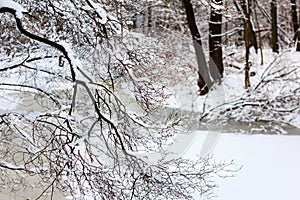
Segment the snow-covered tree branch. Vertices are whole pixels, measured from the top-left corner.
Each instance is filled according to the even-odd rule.
[[[170,114],[164,119],[162,106],[172,94],[165,89],[166,85],[158,81],[161,76],[167,76],[159,73],[162,67],[174,64],[175,57],[165,43],[156,38],[148,38],[141,34],[128,31],[117,15],[119,11],[116,4],[89,0],[74,0],[56,1],[0,1],[1,21],[1,29],[11,33],[0,35],[3,43],[0,53],[0,87],[3,106],[0,110],[0,170],[1,176],[0,186],[10,193],[19,194],[18,188],[31,198],[38,199],[46,197],[57,199],[61,195],[65,197],[87,199],[194,199],[193,194],[197,192],[204,196],[210,196],[215,185],[211,179],[220,172],[232,173],[232,163],[214,163],[210,156],[193,161],[182,158],[168,158],[168,153],[165,149],[167,143],[179,131],[185,131],[183,127],[178,125],[181,121]],[[124,101],[134,102],[135,109],[130,110]],[[160,155],[158,161],[146,157],[156,153]],[[159,44],[153,52],[152,44]],[[178,74],[174,70],[169,75]]]

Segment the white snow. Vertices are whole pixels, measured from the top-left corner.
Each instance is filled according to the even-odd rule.
[[[217,10],[223,10],[224,8],[224,6],[223,5],[219,5],[215,3],[212,1],[211,2],[211,7]]]
[[[236,177],[216,180],[219,187],[215,192],[218,197],[212,199],[215,200],[237,200],[241,199],[246,200],[281,200],[285,199],[292,200],[298,200],[300,196],[299,184],[300,176],[300,159],[299,155],[300,149],[300,136],[265,135],[224,134],[221,134],[220,138],[216,143],[215,147],[212,152],[215,160],[230,160],[234,159],[235,164],[243,167],[240,171],[236,173]],[[185,156],[190,157],[200,152],[204,134],[198,131],[199,136],[197,137],[196,141]]]
[[[107,21],[107,15],[106,11],[102,8],[100,4],[97,4],[96,10],[98,14],[99,14],[101,18],[100,22],[101,24],[105,24]]]
[[[298,154],[300,151],[300,136],[264,135],[221,134],[220,131],[210,132],[196,131],[188,136],[177,134],[174,138],[168,150],[192,159],[197,155],[204,155],[211,152],[216,160],[230,160],[234,159],[236,164],[243,167],[234,178],[220,179],[216,180],[219,187],[215,194],[219,196],[214,200],[277,200],[281,199],[296,200],[300,195],[299,185],[300,175],[300,158]],[[205,111],[209,111],[210,109],[226,102],[230,102],[244,95],[245,91],[243,84],[243,63],[232,57],[232,63],[230,56],[226,56],[227,61],[239,67],[241,70],[228,68],[226,69],[222,85],[210,92],[205,101]],[[182,81],[179,82],[167,84],[167,93],[171,95],[164,103],[165,106],[183,111],[191,111],[187,113],[197,115],[204,110],[204,97],[199,97],[193,93],[194,89]],[[268,67],[275,57],[270,53],[264,52],[266,62],[264,66],[259,65],[260,58],[254,54],[250,54],[254,64],[251,70],[257,73],[256,77],[251,77],[251,83],[253,87],[258,83],[263,75],[269,73]],[[140,110],[135,101],[130,101],[135,98],[128,93],[125,86],[122,91],[116,94],[116,96],[125,101],[128,110],[128,114],[139,123],[148,126],[138,118]],[[272,68],[274,70],[276,66],[289,66],[290,63],[294,62],[295,66],[299,65],[299,54],[292,52],[286,52]],[[15,99],[2,92],[0,96],[1,105],[0,114],[17,109],[18,104],[12,103]],[[95,9],[101,18],[100,23],[105,24],[108,18],[113,22],[115,18],[107,14],[102,5],[90,1],[93,8],[86,6],[82,7],[87,10]],[[42,83],[44,75],[40,75],[38,80],[39,88],[45,89],[52,88],[66,90],[73,87],[63,82],[59,82],[48,84]],[[10,0],[0,0],[0,7],[8,7],[14,9],[18,18],[22,18],[22,13],[27,11],[19,4]],[[80,60],[76,58],[76,54],[73,52],[71,44],[64,42],[60,42],[66,50],[71,60],[72,64],[78,67],[82,67]],[[156,161],[158,156],[157,154],[150,155],[145,157],[148,152],[128,152],[150,163]],[[135,69],[128,67],[128,73],[132,79],[137,82],[142,81],[147,81],[151,82],[151,78],[135,76]],[[290,123],[300,127],[300,118],[299,113],[292,113],[293,115],[285,117],[290,119]],[[24,76],[24,80],[8,73],[9,77],[2,78],[2,82],[12,83],[16,78],[20,81],[29,80]],[[134,65],[134,63],[120,54],[115,54],[117,59],[122,60],[124,65]],[[80,143],[73,143],[77,150],[84,155],[85,151],[84,146],[84,142],[80,140]],[[278,90],[274,91],[270,90],[261,90],[269,95],[270,99],[275,99],[279,94]],[[22,130],[23,137],[32,143],[33,141],[29,134]],[[243,57],[244,52],[237,48],[234,55]],[[242,117],[249,116],[247,112],[238,112],[235,114]],[[61,68],[53,68],[50,70],[58,71],[54,73],[60,74]],[[224,8],[215,4],[211,5],[217,10]],[[60,112],[60,116],[68,118],[68,116],[66,112]],[[118,25],[110,27],[118,33]],[[61,111],[69,108],[67,104],[62,106]],[[138,33],[131,33],[138,38],[142,36]],[[103,115],[113,121],[109,115]],[[9,165],[12,169],[18,166]],[[233,107],[229,103],[226,108]],[[8,164],[0,161],[0,163],[9,166]],[[278,125],[277,129],[283,132]],[[124,95],[127,101],[122,99]],[[203,4],[208,2],[202,0]],[[265,133],[262,126],[261,131]],[[65,199],[72,199],[72,197],[68,197]]]
[[[12,169],[16,169],[25,168],[23,165],[17,166],[8,162],[4,161],[1,160],[0,162],[0,166],[2,166]]]
[[[19,3],[9,0],[0,0],[0,8],[7,7],[5,8],[10,8],[16,11],[16,14],[17,18],[21,19],[23,15],[23,12],[27,12],[27,10],[22,7]]]
[[[79,59],[76,58],[76,54],[75,53],[72,49],[72,44],[62,41],[58,43],[63,46],[65,49],[72,63],[71,64],[75,66],[80,67],[82,66],[82,64]]]
[[[101,24],[105,24],[107,21],[107,14],[105,10],[104,9],[101,4],[93,2],[92,0],[89,1],[93,7],[99,15],[101,17],[100,22]]]

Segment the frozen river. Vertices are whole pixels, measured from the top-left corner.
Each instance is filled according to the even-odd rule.
[[[300,149],[300,136],[268,135],[260,135],[222,134],[217,144],[212,152],[217,160],[223,160],[234,159],[237,164],[244,167],[238,172],[234,178],[220,179],[216,182],[219,184],[219,189],[215,192],[218,197],[214,200],[237,200],[241,199],[246,200],[281,200],[285,199],[292,200],[298,200],[300,196],[299,184],[300,176],[300,159],[299,155]]]
[[[176,152],[181,156],[189,158],[194,158],[197,154],[204,155],[211,153],[216,161],[227,161],[234,160],[237,166],[242,166],[241,170],[237,172],[235,178],[217,179],[217,183],[219,187],[215,192],[216,197],[212,200],[280,200],[284,199],[293,200],[298,200],[300,196],[299,186],[300,174],[300,159],[299,155],[300,149],[300,132],[297,128],[287,127],[288,135],[279,135],[266,131],[261,131],[257,128],[262,124],[252,124],[250,128],[245,124],[232,124],[220,127],[219,126],[209,127],[199,125],[199,121],[194,117],[187,125],[192,133],[189,135],[182,134],[175,137],[175,142],[168,148]],[[31,190],[30,194],[27,193],[19,196],[13,196],[12,194],[3,192],[0,187],[0,199],[15,199],[19,200],[29,198],[34,198],[40,191]],[[16,106],[10,103],[14,100],[8,98],[6,103],[7,107],[11,106],[18,110],[29,109],[38,110],[42,109],[31,103],[31,99],[26,98],[23,103]],[[55,199],[66,199],[62,194],[56,194]],[[181,114],[188,114],[181,110]]]

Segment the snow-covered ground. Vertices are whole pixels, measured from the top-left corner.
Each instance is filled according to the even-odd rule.
[[[220,105],[227,104],[221,108],[220,113],[228,108],[230,112],[223,113],[223,120],[232,119],[246,122],[269,121],[290,124],[296,127],[300,127],[299,101],[300,73],[299,53],[288,50],[278,55],[266,50],[264,53],[266,62],[261,67],[259,55],[251,54],[252,71],[251,86],[248,94],[244,89],[243,84],[244,52],[235,47],[227,51],[228,55],[225,60],[228,66],[225,70],[223,84],[212,90],[207,97],[199,97],[196,92],[197,88],[194,67],[188,70],[186,66],[174,61],[170,65],[171,69],[164,69],[166,73],[161,73],[161,65],[157,65],[157,69],[151,68],[156,81],[165,87],[170,97],[164,106],[181,111],[182,118],[188,116],[190,122],[195,123],[190,118],[198,117],[201,112],[207,112],[219,120],[220,116],[217,109],[211,110]],[[277,135],[251,135],[214,132],[197,131],[185,141],[181,136],[177,138],[180,149],[179,153],[183,154],[187,157],[193,157],[198,154],[211,153],[216,161],[234,159],[237,166],[243,166],[241,170],[237,172],[235,178],[217,179],[219,187],[214,193],[217,197],[213,200],[295,200],[300,198],[299,184],[300,180],[300,158],[298,154],[300,150],[300,130],[299,136]],[[20,71],[14,70],[9,71],[7,75],[1,78],[1,82],[7,85],[18,81],[23,84],[35,85],[35,80],[42,80],[50,75],[41,72],[53,65],[51,73],[58,74],[65,78],[67,71],[63,70],[55,63],[50,61],[43,66],[40,62],[30,67],[38,69],[33,73],[22,74],[21,78],[17,76]],[[28,101],[24,98],[17,101],[13,96],[1,91],[0,96],[0,114],[7,111],[28,109],[32,102],[31,96],[27,96]],[[72,87],[70,82],[45,82],[39,81],[38,86],[45,91],[66,90]],[[138,112],[137,105],[128,96],[126,88],[116,94],[119,98],[125,102],[128,110]],[[23,18],[21,13],[26,11],[11,1],[0,0],[0,7],[9,7],[16,10],[19,18]],[[102,14],[102,20],[105,24],[106,18],[101,7],[96,10]],[[160,83],[157,74],[166,79]],[[2,196],[0,190],[0,199],[7,198]],[[120,61],[124,58],[116,56]],[[171,113],[166,113],[167,119]],[[175,54],[171,50],[170,55]],[[130,73],[131,77],[136,76]],[[247,106],[249,103],[254,106]],[[124,64],[129,63],[124,60]]]
[[[225,134],[220,134],[219,138],[211,152],[216,160],[229,160],[234,159],[235,164],[243,167],[233,178],[217,179],[217,183],[219,187],[214,193],[218,196],[213,200],[281,200],[285,199],[290,200],[298,200],[300,196],[299,184],[300,180],[300,159],[299,155],[300,149],[300,136],[266,135]],[[200,151],[199,148],[208,133],[198,131],[198,136],[189,150],[186,155],[188,157]]]

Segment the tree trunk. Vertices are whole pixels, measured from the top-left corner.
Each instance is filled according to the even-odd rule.
[[[257,1],[255,0],[254,5],[253,3],[254,7],[254,12],[256,24],[257,25],[258,35],[259,45],[261,57],[261,65],[265,64],[264,63],[263,54],[263,44],[261,34],[260,25],[258,19],[256,8],[257,4]]]
[[[244,38],[246,51],[245,56],[246,60],[245,69],[245,87],[247,90],[250,86],[250,67],[249,58],[250,54],[251,40],[251,34],[249,24],[248,22],[250,18],[247,18],[251,16],[250,15],[246,18],[248,19],[244,21]]]
[[[222,44],[222,17],[221,10],[216,7],[218,6],[222,6],[223,4],[223,0],[216,0],[215,2],[211,2],[211,8],[209,26],[209,53],[210,57],[209,64],[210,73],[212,77],[215,81],[219,81],[222,77],[224,69],[223,65]]]
[[[300,52],[300,28],[299,27],[300,23],[299,25],[300,21],[300,13],[299,15],[298,26],[298,30],[296,32],[296,36],[294,37],[297,37],[296,51]],[[300,8],[299,9],[300,11]]]
[[[299,18],[298,20],[297,7],[296,0],[291,0],[291,8],[292,20],[294,32],[294,36],[293,39],[295,43],[296,41],[296,51],[300,51],[300,31],[299,26],[300,20],[300,16],[299,14]]]
[[[297,34],[296,47],[296,51],[300,52],[300,31],[298,31]]]
[[[245,46],[251,48],[252,46],[256,49],[255,50],[257,54],[258,46],[256,36],[256,34],[254,30],[253,25],[250,18],[251,18],[252,6],[251,1],[247,0],[242,0],[240,1],[241,5],[241,9],[237,2],[234,0],[234,3],[238,11],[243,15],[244,29],[244,36]],[[248,34],[247,36],[248,38],[246,42],[246,34]]]
[[[198,85],[200,89],[200,95],[202,95],[207,94],[209,89],[212,85],[212,82],[209,73],[203,49],[201,40],[201,36],[198,29],[195,21],[195,17],[193,8],[191,3],[190,0],[182,0],[183,3],[185,8],[188,24],[193,39],[193,43],[195,50],[197,59],[198,69],[198,74],[199,76],[198,81]]]
[[[144,28],[145,30],[145,35],[150,36],[152,27],[152,12],[151,3],[148,3],[147,8],[147,12],[145,14],[146,20],[146,24]]]
[[[297,14],[297,9],[296,0],[291,0],[291,8],[292,20],[294,32],[295,36],[296,36],[297,31],[299,27],[298,19]],[[293,38],[296,39],[296,37]]]
[[[255,31],[254,32],[253,26],[251,22],[251,1],[241,0],[241,9],[239,7],[236,1],[234,1],[234,3],[238,10],[241,12],[243,12],[244,30],[244,38],[246,51],[245,56],[246,61],[245,66],[245,87],[247,90],[250,86],[250,62],[249,64],[250,48],[253,46],[255,49],[257,54],[257,52],[258,48]]]
[[[273,52],[279,53],[278,37],[277,20],[277,2],[276,0],[272,0],[271,3],[271,10],[272,26],[272,30],[271,45]]]

